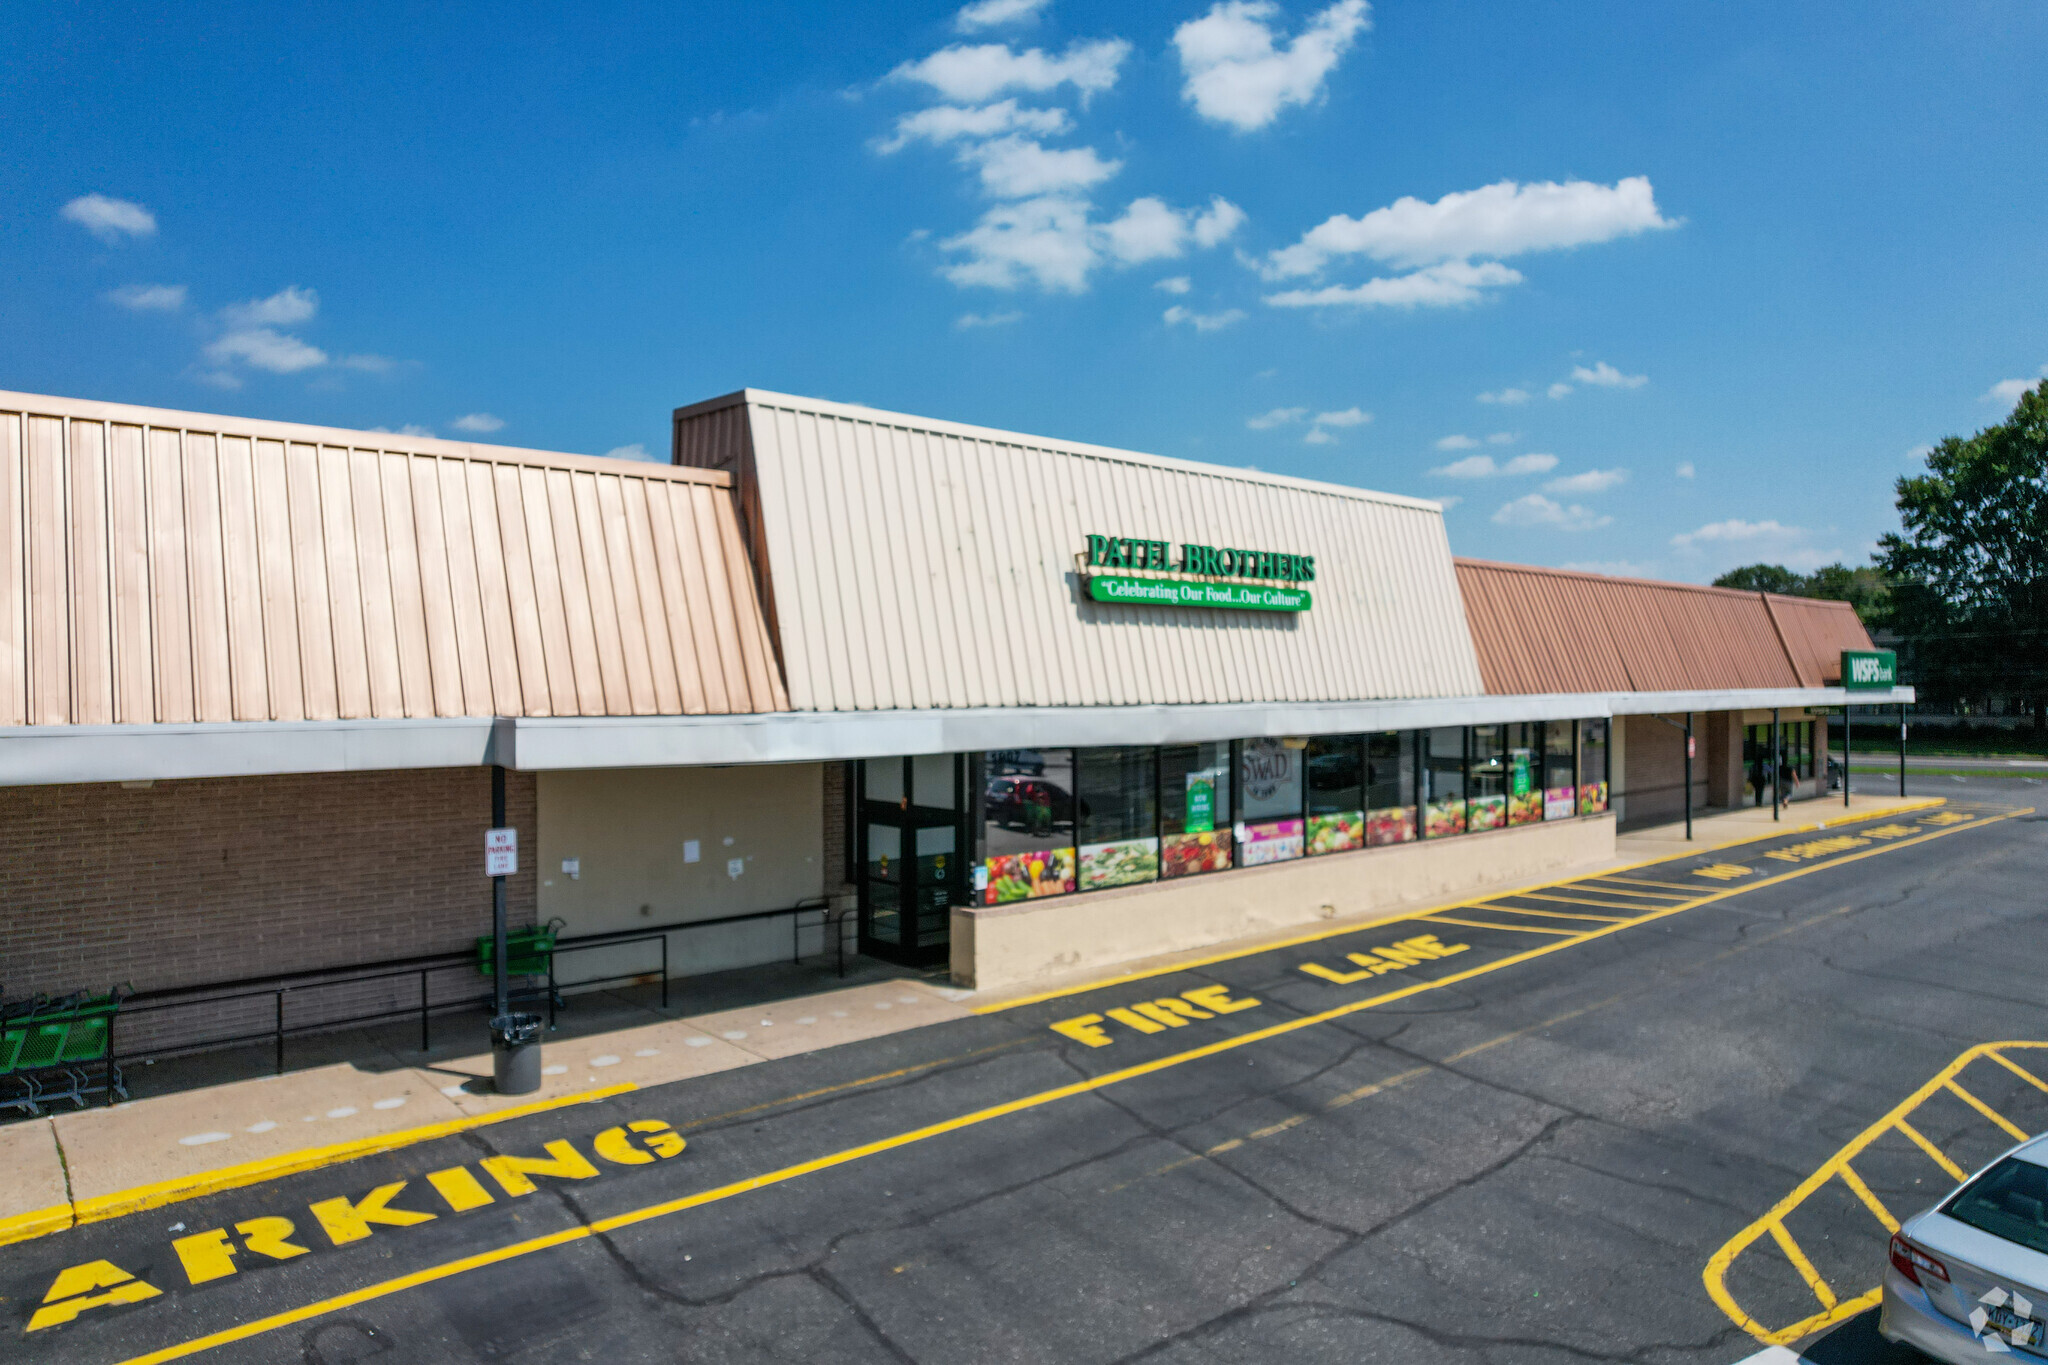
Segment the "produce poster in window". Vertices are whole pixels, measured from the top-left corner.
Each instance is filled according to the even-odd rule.
[[[1307,851],[1311,856],[1360,848],[1365,846],[1365,815],[1363,811],[1350,811],[1311,816],[1307,823]]]
[[[1226,829],[1167,835],[1162,841],[1161,874],[1168,878],[1229,869],[1232,864],[1232,834]]]
[[[1366,819],[1366,835],[1368,846],[1378,846],[1413,841],[1416,836],[1416,808],[1412,806],[1375,809],[1368,812]]]
[[[1608,784],[1604,782],[1583,784],[1579,789],[1580,803],[1580,814],[1589,815],[1605,812],[1608,806]]]
[[[1080,889],[1091,890],[1158,880],[1159,858],[1156,839],[1143,839],[1085,845],[1080,847]]]
[[[1465,833],[1465,803],[1461,797],[1428,802],[1426,809],[1426,833],[1429,838],[1438,838]]]
[[[1506,796],[1489,796],[1470,799],[1467,804],[1467,828],[1472,832],[1502,828],[1506,820]]]
[[[1068,893],[1075,889],[1075,849],[1070,847],[992,856],[986,859],[987,882],[983,894],[984,904],[999,904]]]
[[[1558,820],[1570,818],[1574,815],[1576,800],[1576,788],[1572,786],[1546,788],[1544,799],[1544,820]]]
[[[1240,862],[1245,867],[1299,858],[1303,856],[1304,839],[1303,820],[1296,818],[1244,824],[1241,830]]]

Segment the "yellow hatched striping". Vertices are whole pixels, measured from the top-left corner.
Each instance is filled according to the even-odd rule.
[[[1552,919],[1590,921],[1599,923],[1618,924],[1631,922],[1629,918],[1588,914],[1580,912],[1562,912],[1543,910],[1511,905],[1499,902],[1491,902],[1482,907],[1488,913],[1507,913]]]
[[[1597,908],[1640,912],[1650,907],[1639,904],[1632,905],[1625,902],[1595,900],[1577,897],[1534,892],[1516,893],[1515,899],[1537,899],[1549,902],[1580,904]],[[1496,899],[1505,900],[1507,896]]]
[[[1968,1174],[1907,1120],[1909,1115],[1937,1093],[1954,1093],[2010,1137],[2023,1138],[2026,1134],[1963,1087],[1956,1078],[1979,1059],[1993,1061],[2048,1093],[2048,1085],[2003,1054],[2005,1049],[2048,1049],[2048,1041],[2003,1041],[1971,1047],[1838,1151],[1767,1212],[1716,1251],[1702,1272],[1710,1298],[1738,1325],[1766,1344],[1784,1345],[1858,1314],[1880,1301],[1881,1289],[1875,1288],[1852,1299],[1840,1300],[1819,1276],[1784,1224],[1787,1217],[1829,1181],[1839,1178],[1889,1234],[1899,1230],[1897,1219],[1850,1163],[1886,1133],[1899,1132],[1956,1181]],[[1768,1233],[1822,1305],[1818,1313],[1776,1329],[1765,1326],[1739,1305],[1726,1285],[1727,1272],[1737,1258]]]
[[[1491,923],[1455,918],[1440,913],[1418,917],[1430,922],[1452,924],[1467,927],[1575,938],[1585,931],[1557,929],[1540,926]]]
[[[1690,899],[1698,894],[1698,888],[1681,884],[1614,876],[1602,876],[1588,881],[1628,883],[1635,886],[1663,888],[1670,899]],[[1658,894],[1646,892],[1641,894]]]

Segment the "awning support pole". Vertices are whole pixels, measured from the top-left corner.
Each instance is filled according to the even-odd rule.
[[[1685,839],[1690,842],[1693,838],[1693,713],[1689,711],[1686,715],[1685,730],[1684,785]]]
[[[509,1013],[509,988],[507,926],[507,878],[497,875],[493,880],[494,990],[494,1018],[501,1018]],[[505,769],[495,764],[492,768],[492,829],[504,828],[506,821],[506,786]]]
[[[1903,798],[1906,794],[1907,728],[1906,710],[1906,703],[1900,702],[1898,706],[1898,719],[1899,795]]]
[[[1853,725],[1850,706],[1845,704],[1843,708],[1843,732],[1844,754],[1842,769],[1842,777],[1845,810],[1850,807],[1850,763],[1852,748]]]

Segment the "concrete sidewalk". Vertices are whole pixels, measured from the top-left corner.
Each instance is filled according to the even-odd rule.
[[[370,1069],[342,1063],[214,1085],[0,1126],[0,1245],[333,1163],[545,1110],[894,1033],[1039,998],[1253,952],[1303,938],[1299,928],[1031,985],[1028,991],[976,993],[900,978],[740,1008],[545,1041],[542,1090],[528,1097],[493,1094],[489,1054],[420,1065]],[[1940,799],[1858,796],[1848,804],[1817,799],[1788,808],[1773,822],[1769,806],[1696,816],[1694,841],[1684,841],[1682,825],[1655,827],[1618,837],[1615,857],[1554,873],[1543,883],[1941,804]],[[1322,938],[1470,899],[1458,898],[1321,924],[1310,937]],[[1517,889],[1498,886],[1482,894],[1498,896]]]

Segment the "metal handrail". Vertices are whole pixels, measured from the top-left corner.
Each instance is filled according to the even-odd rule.
[[[393,959],[351,967],[334,967],[139,992],[127,999],[121,1013],[129,1016],[272,997],[272,1027],[147,1050],[154,1056],[173,1056],[265,1040],[273,1042],[275,1072],[283,1074],[287,1037],[407,1017],[418,1017],[422,1051],[430,1050],[432,1015],[475,1007],[479,998],[466,991],[456,998],[434,1001],[429,981],[432,973],[475,968],[475,953],[453,952]],[[834,911],[822,896],[784,908],[559,938],[550,957],[546,989],[550,1028],[555,1026],[559,989],[637,979],[646,973],[623,973],[559,983],[554,968],[556,955],[660,940],[662,1009],[670,1007],[668,936],[681,931],[790,916],[792,920],[792,963],[801,961],[802,916],[818,913],[823,930],[838,924],[838,976],[845,975],[845,911]],[[418,978],[418,1005],[326,1018],[314,1023],[287,1025],[286,996],[331,987],[353,986],[410,976]],[[121,1055],[114,1049],[113,1022],[110,1018],[106,1053],[110,1061]],[[537,987],[519,993],[530,999]]]

